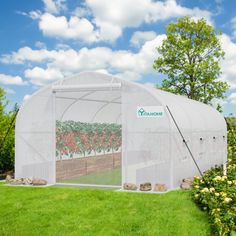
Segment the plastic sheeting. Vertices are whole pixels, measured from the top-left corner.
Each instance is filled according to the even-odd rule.
[[[178,188],[182,178],[200,175],[166,107],[170,109],[201,170],[205,171],[216,164],[221,164],[226,161],[227,151],[226,125],[223,116],[211,107],[201,103],[176,95],[102,74],[91,72],[87,72],[71,78],[59,81],[40,90],[29,98],[21,108],[17,117],[16,128],[16,143],[15,166],[16,177],[38,177],[46,179],[51,184],[56,184],[56,120],[63,121],[71,120],[80,122],[97,123],[121,124],[122,128],[122,156],[121,160],[122,178],[121,183],[128,182],[138,184],[145,182],[159,183],[166,184],[169,189]],[[162,107],[164,115],[155,117],[138,117],[137,112],[138,107]]]

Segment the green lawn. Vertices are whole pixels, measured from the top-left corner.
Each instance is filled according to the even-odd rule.
[[[121,186],[121,169],[119,168],[111,170],[95,173],[88,175],[75,178],[69,180],[59,181],[58,182],[66,183],[81,184],[88,184],[107,185],[114,185]]]
[[[210,235],[210,232],[207,215],[199,210],[191,200],[189,191],[175,191],[164,194],[156,194],[134,193],[117,192],[109,190],[98,190],[74,188],[54,187],[41,188],[25,187],[8,187],[0,184],[0,236],[25,236],[50,235],[87,236],[92,235],[99,236],[122,235],[127,236],[131,235],[135,236],[140,235],[147,236],[152,235],[159,236],[163,236],[167,235],[172,236],[203,236]]]

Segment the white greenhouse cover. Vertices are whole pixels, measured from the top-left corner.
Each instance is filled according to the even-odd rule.
[[[226,124],[223,116],[213,108],[199,102],[142,85],[116,78],[112,76],[93,72],[86,72],[68,79],[64,79],[46,87],[33,94],[22,106],[17,116],[16,129],[16,136],[15,173],[16,177],[36,177],[45,179],[51,184],[56,184],[56,120],[61,122],[68,121],[73,121],[92,124],[108,123],[121,125],[122,129],[121,162],[122,175],[121,184],[126,182],[138,184],[146,182],[166,184],[169,189],[178,188],[183,178],[199,175],[199,171],[194,163],[180,134],[166,106],[168,106],[192,153],[199,167],[202,172],[217,164],[223,164],[226,160],[227,153]]]

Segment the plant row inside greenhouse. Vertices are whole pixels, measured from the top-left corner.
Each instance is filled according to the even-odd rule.
[[[68,120],[70,121],[56,121],[56,151],[57,159],[73,158],[80,157],[91,156],[95,156],[101,154],[105,154],[120,151],[122,140],[122,130],[120,124],[110,123],[90,123]]]

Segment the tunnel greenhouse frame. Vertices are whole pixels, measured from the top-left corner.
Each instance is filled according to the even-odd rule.
[[[85,72],[78,75],[58,81],[41,89],[31,96],[21,107],[16,119],[15,150],[15,178],[34,177],[46,179],[50,185],[58,183],[59,167],[61,178],[65,178],[69,175],[76,175],[79,170],[85,175],[91,172],[97,172],[99,168],[103,170],[110,170],[115,167],[121,168],[121,179],[118,185],[122,187],[124,183],[133,183],[137,185],[146,182],[165,184],[170,189],[175,189],[179,187],[182,179],[196,175],[216,165],[225,163],[227,156],[227,128],[223,116],[212,107],[182,96],[176,95],[140,84],[121,79],[116,77],[95,72]],[[71,131],[72,124],[80,128],[78,132],[64,132],[63,140],[71,140],[75,143],[85,143],[84,127],[90,130],[86,135],[89,145],[71,148],[67,147],[65,152],[58,152],[59,144],[57,132],[63,130],[64,126],[58,129],[57,124],[67,125]],[[110,140],[109,145],[101,144],[106,138]],[[61,168],[58,163],[65,163]],[[105,135],[105,131],[110,134]],[[87,137],[92,133],[92,137]],[[86,165],[86,170],[82,165]]]

